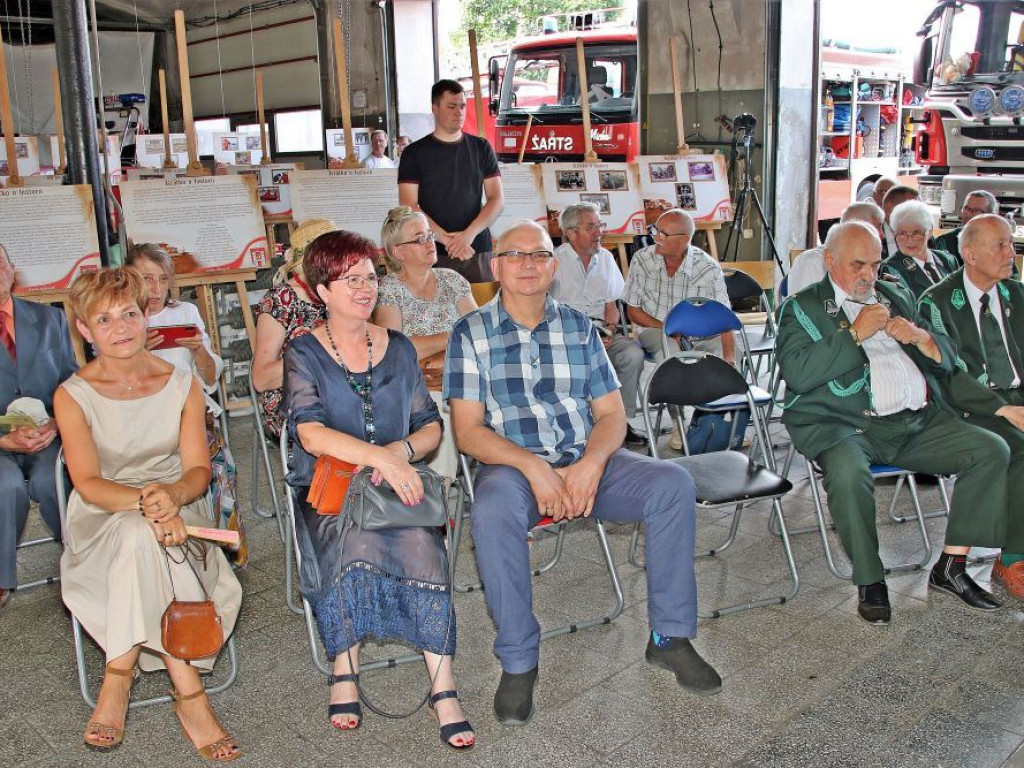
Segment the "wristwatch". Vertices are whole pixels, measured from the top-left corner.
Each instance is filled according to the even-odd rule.
[[[861,347],[862,341],[856,329],[851,325],[848,330],[856,346]]]
[[[408,456],[408,460],[411,461],[415,455],[415,451],[411,444],[410,440],[401,440],[407,452]]]

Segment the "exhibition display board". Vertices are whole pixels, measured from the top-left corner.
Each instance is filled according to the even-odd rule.
[[[725,158],[720,154],[691,154],[687,155],[640,156],[632,166],[636,175],[636,184],[641,192],[646,222],[652,225],[663,212],[672,208],[680,208],[686,211],[698,222],[726,222],[732,220],[733,216]]]
[[[270,260],[256,180],[252,176],[226,175],[218,176],[126,181],[121,184],[122,204],[128,237],[134,242],[158,242],[173,255],[190,254],[204,271],[268,267]]]
[[[66,289],[80,272],[98,269],[100,265],[96,221],[91,187],[84,185],[65,186],[48,185],[6,189],[0,189],[0,239],[17,270],[17,287],[19,291],[56,291]]]
[[[327,170],[295,171],[290,175],[293,219],[300,223],[307,220],[321,218],[334,220],[341,227],[379,243],[381,227],[389,210],[398,205],[397,169],[354,169],[350,170]]]

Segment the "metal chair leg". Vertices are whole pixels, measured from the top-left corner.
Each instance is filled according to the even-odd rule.
[[[29,589],[50,584],[58,583],[60,579],[59,571],[56,575],[46,577],[23,583],[19,582],[14,589],[16,591]],[[20,550],[51,543],[56,543],[60,549],[62,544],[59,538],[55,536],[50,536],[19,542],[16,549]]]
[[[950,501],[944,478],[940,476],[938,478],[938,486],[943,505],[941,509],[922,513],[925,519],[948,516],[950,508]],[[895,492],[889,506],[889,516],[895,523],[905,523],[916,518],[912,516],[899,516],[895,514],[895,506],[897,497],[905,479],[901,475],[898,479]]]

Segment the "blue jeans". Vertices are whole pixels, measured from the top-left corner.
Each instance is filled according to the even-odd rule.
[[[693,559],[695,527],[695,487],[689,472],[670,462],[659,461],[620,449],[610,459],[600,482],[592,513],[599,520],[617,523],[644,522],[646,529],[646,550],[649,624],[654,631],[668,637],[694,637],[697,623],[697,602]],[[542,518],[528,480],[516,469],[502,465],[481,465],[474,484],[475,500],[471,515],[477,560],[489,610],[498,630],[493,649],[507,673],[524,673],[538,666],[540,626],[532,610],[531,574],[527,533]]]

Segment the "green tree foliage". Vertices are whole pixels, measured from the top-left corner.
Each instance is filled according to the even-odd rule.
[[[609,5],[598,0],[464,0],[461,4],[463,13],[460,30],[456,34],[460,40],[465,40],[468,29],[476,29],[478,43],[483,44],[506,40],[535,32],[534,23],[538,16],[602,8]]]

